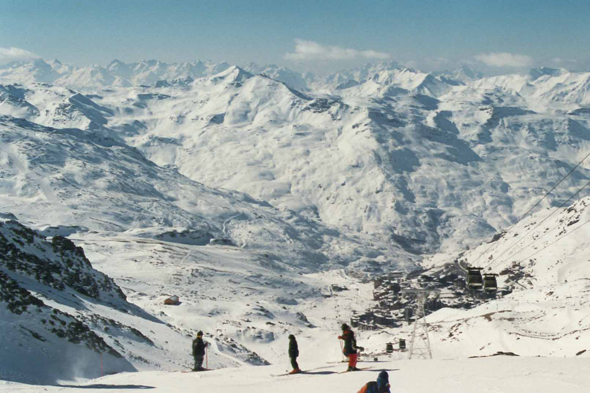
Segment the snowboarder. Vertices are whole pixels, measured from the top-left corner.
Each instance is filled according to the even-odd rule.
[[[290,359],[291,365],[293,369],[289,374],[294,374],[302,372],[299,368],[297,361],[297,358],[299,355],[298,345],[295,336],[291,334],[288,338],[289,338],[289,349],[288,351]]]
[[[360,389],[358,393],[390,393],[390,386],[388,378],[388,373],[385,371],[381,371],[378,376],[377,380],[369,382]]]
[[[202,371],[207,370],[202,367],[205,356],[206,348],[209,344],[204,342],[203,337],[203,331],[199,331],[196,338],[194,339],[192,344],[193,356],[195,361],[195,365],[192,371]]]
[[[356,344],[356,340],[354,336],[354,333],[347,324],[342,324],[341,328],[343,332],[341,336],[338,336],[338,338],[344,340],[344,344],[343,353],[348,359],[348,371],[358,371],[358,368],[356,368],[357,358],[358,356]]]

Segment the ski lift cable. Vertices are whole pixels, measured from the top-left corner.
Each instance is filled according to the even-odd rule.
[[[509,233],[511,229],[512,230],[535,208],[550,194],[567,178],[589,157],[590,157],[590,153],[589,153],[573,168],[556,184],[538,201],[523,215],[505,232],[505,234]],[[483,255],[488,253],[488,251],[494,246],[494,243],[483,252],[476,259],[473,264],[475,264],[480,260]],[[498,244],[495,245],[497,247]]]
[[[560,237],[552,242],[548,244],[544,247],[538,250],[532,254],[527,257],[520,260],[516,262],[518,264],[531,258],[540,252],[544,250],[550,246],[554,244],[573,233],[590,222],[590,219],[580,225],[570,232]]]
[[[495,258],[495,261],[493,261],[484,267],[495,266],[501,262],[505,262],[506,260],[519,253],[542,238],[548,233],[555,228],[559,226],[559,223],[553,227],[547,232],[540,237],[535,239],[522,249],[515,254],[514,253],[510,255],[502,260],[498,259],[519,244],[524,241],[529,234],[536,229],[548,219],[556,213],[575,197],[579,194],[590,185],[590,181],[589,181],[567,200],[557,207],[551,213],[532,228],[527,231],[523,236],[512,245]]]
[[[550,229],[538,238],[534,240],[528,244],[519,251],[515,253],[514,253],[495,264],[492,266],[497,266],[507,261],[511,258],[521,253],[528,248],[538,241],[540,241],[546,236],[551,233],[553,233],[554,229],[556,229],[560,226],[558,224]]]

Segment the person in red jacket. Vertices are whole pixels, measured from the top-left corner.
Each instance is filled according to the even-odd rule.
[[[354,335],[354,333],[347,324],[342,324],[341,328],[343,332],[341,336],[337,336],[344,341],[343,353],[348,359],[348,367],[347,371],[358,371],[358,368],[356,366],[358,354],[356,349],[356,341]]]

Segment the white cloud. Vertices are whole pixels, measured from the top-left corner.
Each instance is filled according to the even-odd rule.
[[[0,47],[0,64],[9,63],[15,61],[25,61],[39,58],[39,56],[29,51],[22,49],[14,47],[4,48],[6,47]]]
[[[370,59],[385,60],[390,58],[391,55],[373,50],[367,50],[361,51],[353,49],[322,45],[316,42],[297,39],[295,41],[295,52],[285,54],[283,58],[290,60],[306,61],[311,60],[348,60],[361,58],[366,59]]]
[[[489,66],[500,67],[516,67],[516,68],[532,66],[533,60],[530,56],[517,54],[505,53],[488,53],[475,56],[475,59]]]
[[[574,65],[578,63],[578,61],[574,59],[565,59],[557,57],[552,59],[551,58],[551,62],[560,66],[569,64],[570,65]]]

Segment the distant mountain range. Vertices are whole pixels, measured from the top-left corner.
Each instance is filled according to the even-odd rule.
[[[408,252],[419,253],[473,245],[514,221],[547,185],[556,182],[589,147],[590,73],[571,73],[562,69],[538,68],[527,73],[486,78],[466,67],[450,73],[428,74],[390,62],[372,65],[319,78],[272,65],[241,67],[203,62],[168,64],[153,60],[127,64],[115,60],[105,68],[96,66],[77,68],[54,62],[38,61],[8,65],[0,70],[0,81],[23,83],[0,85],[0,113],[32,122],[18,124],[27,129],[36,123],[51,127],[89,129],[122,145],[135,147],[148,159],[161,166],[175,168],[183,175],[211,187],[237,190],[282,209],[287,209],[355,236],[367,236],[400,245]],[[581,169],[554,198],[568,196],[586,171]],[[176,175],[170,172],[164,176],[170,181]]]
[[[34,82],[52,84],[86,91],[109,87],[125,87],[156,84],[160,81],[175,83],[205,77],[210,77],[227,69],[232,65],[225,62],[217,63],[202,61],[178,63],[167,63],[154,60],[144,60],[133,63],[125,63],[115,59],[105,67],[97,65],[79,67],[63,64],[58,60],[46,61],[38,59],[30,62],[16,62],[0,66],[0,80],[13,83],[30,83]],[[342,88],[358,83],[362,83],[380,72],[405,68],[394,62],[389,62],[373,65],[367,65],[355,70],[338,72],[321,78],[310,73],[300,73],[275,64],[261,66],[253,62],[241,68],[253,74],[263,74],[285,83],[298,90],[309,90],[329,87]],[[474,71],[466,65],[457,70],[433,74],[434,77],[452,85],[456,85],[482,78],[482,74]]]

